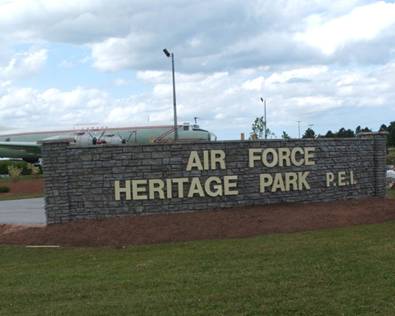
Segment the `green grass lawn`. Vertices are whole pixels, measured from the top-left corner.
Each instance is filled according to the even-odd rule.
[[[22,175],[17,178],[19,180],[24,180],[41,179],[42,177],[42,175],[40,174],[38,175],[34,175],[36,176],[30,175]],[[8,176],[4,176],[6,177],[0,178],[0,183],[2,184],[6,184],[11,182],[14,181],[11,177]]]
[[[387,190],[387,197],[390,198],[395,199],[395,190],[391,189],[393,190]]]
[[[374,315],[395,315],[395,222],[376,225],[356,226],[351,228],[302,233],[273,235],[247,239],[193,242],[129,247],[124,249],[98,248],[30,249],[12,246],[0,246],[0,315]]]

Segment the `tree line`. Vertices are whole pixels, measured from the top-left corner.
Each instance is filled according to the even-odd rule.
[[[343,138],[356,137],[359,133],[368,132],[372,132],[371,128],[365,127],[357,126],[355,130],[347,129],[343,127],[338,130],[333,132],[329,129],[325,135],[316,134],[312,128],[308,128],[303,134],[302,138]],[[277,136],[273,133],[266,127],[266,123],[263,117],[257,117],[254,121],[251,126],[252,130],[250,134],[250,139],[274,138]],[[387,132],[387,146],[391,147],[395,147],[395,121],[393,121],[388,124],[390,125],[383,124],[379,127],[378,131]],[[292,139],[284,130],[281,137],[283,139]]]
[[[355,130],[350,129],[340,128],[337,132],[333,132],[329,129],[326,134],[322,135],[317,135],[313,129],[309,128],[306,130],[302,137],[305,138],[343,138],[356,137],[358,133],[368,132],[372,132],[371,128],[366,127],[362,128],[361,126],[357,126]],[[395,146],[395,121],[389,123],[389,125],[383,124],[379,127],[378,131],[383,132],[388,132],[387,139],[387,146]]]

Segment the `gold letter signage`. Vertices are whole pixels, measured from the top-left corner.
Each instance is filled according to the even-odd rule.
[[[311,171],[304,169],[315,165],[315,147],[281,147],[279,148],[251,148],[246,152],[249,168],[262,169],[262,173],[257,172],[257,192],[262,193],[310,190],[309,176]],[[220,176],[216,173],[203,180],[199,177],[190,177],[159,179],[132,179],[121,181],[115,181],[114,186],[115,200],[146,200],[203,197],[216,197],[238,195],[238,175],[232,175]],[[226,155],[224,150],[190,151],[185,170],[186,172],[199,171],[209,172],[215,170],[226,170]],[[335,173],[327,171],[322,180],[326,187],[339,187],[357,184],[353,170],[345,170]],[[285,167],[303,167],[303,169],[298,168],[294,171],[280,172],[269,172],[273,168],[279,169]]]

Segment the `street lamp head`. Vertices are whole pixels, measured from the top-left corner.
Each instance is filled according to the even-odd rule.
[[[168,57],[172,56],[171,55],[167,49],[165,49],[167,48],[163,49],[164,54]]]
[[[264,102],[264,100],[261,96],[260,98],[261,102]]]

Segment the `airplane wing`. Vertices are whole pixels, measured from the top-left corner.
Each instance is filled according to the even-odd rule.
[[[22,142],[2,141],[0,144],[0,157],[7,158],[21,158],[27,161],[37,161],[41,154],[41,150],[40,145],[35,142]]]
[[[9,148],[11,149],[16,148],[14,149],[21,148],[19,149],[25,148],[30,150],[34,150],[37,149],[37,152],[40,152],[40,145],[35,142],[22,142],[4,141],[0,141],[0,148]]]

